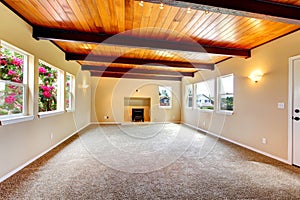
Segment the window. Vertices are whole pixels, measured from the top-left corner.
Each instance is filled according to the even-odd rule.
[[[62,85],[63,87],[63,71],[43,61],[39,60],[39,112],[58,111],[62,111],[64,103],[63,102],[64,97],[63,92]]]
[[[74,99],[75,101],[74,95],[75,97],[74,92],[75,79],[74,76],[68,73],[66,73],[66,103],[65,101],[66,105],[66,110],[69,111],[73,111],[74,109]]]
[[[188,108],[192,108],[193,106],[193,84],[190,84],[186,86],[186,95],[187,101],[186,99],[186,104]]]
[[[219,77],[218,82],[218,99],[219,101],[218,110],[223,111],[233,111],[233,107],[234,91],[234,78],[233,74],[228,75]]]
[[[196,108],[203,110],[214,110],[215,94],[214,96],[215,90],[215,82],[212,78],[212,80],[205,81],[198,83],[195,84],[196,97],[195,104]]]
[[[3,41],[0,41],[0,45],[1,49],[0,54],[0,100],[0,119],[11,118],[15,117],[20,116],[28,115],[28,81],[27,74],[29,64],[28,60],[29,54]]]
[[[164,108],[171,108],[172,96],[171,87],[164,87],[160,86],[158,87],[159,91],[159,107]]]

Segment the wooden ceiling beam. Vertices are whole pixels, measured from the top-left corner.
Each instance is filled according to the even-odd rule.
[[[82,65],[81,68],[81,70],[87,70],[93,72],[113,72],[122,73],[127,74],[125,73],[132,74],[145,74],[150,75],[150,74],[154,75],[163,76],[175,76],[179,77],[186,76],[194,77],[194,72],[181,72],[162,70],[153,70],[136,68],[132,68],[116,67],[99,66],[87,65]]]
[[[201,70],[205,69],[210,70],[214,70],[214,64],[205,64],[197,63],[181,62],[175,61],[157,60],[141,59],[133,58],[113,57],[105,56],[101,56],[89,54],[80,54],[66,53],[65,55],[65,59],[68,60],[75,60],[88,61],[104,63],[113,63],[128,64],[137,65],[158,66],[165,66],[174,67],[189,68],[193,68]]]
[[[203,10],[207,11],[246,17],[262,19],[271,21],[280,22],[300,25],[300,6],[264,0],[243,0],[242,2],[239,0],[184,0],[180,1],[174,0],[163,0],[164,3],[171,6],[186,8],[190,7],[192,9],[199,10]],[[159,3],[162,1],[156,0],[145,0],[143,1],[154,3]]]
[[[163,76],[148,75],[136,74],[132,74],[109,72],[96,72],[92,71],[91,74],[91,76],[96,77],[103,77],[118,78],[122,78],[139,79],[143,79],[158,80],[162,80],[177,81],[181,81],[181,77]]]
[[[176,51],[181,51],[201,53],[207,53],[225,55],[230,56],[251,57],[251,53],[249,49],[228,48],[216,46],[204,45],[194,42],[178,42],[156,39],[144,38],[140,38],[132,36],[128,36],[120,34],[90,33],[75,31],[61,29],[57,29],[35,26],[33,26],[33,32],[32,34],[35,39],[49,40],[56,41],[64,41],[81,42],[120,46],[144,48],[149,49],[154,49]]]

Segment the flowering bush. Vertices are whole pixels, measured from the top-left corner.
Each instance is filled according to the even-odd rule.
[[[72,96],[71,91],[71,76],[67,74],[66,79],[67,79],[66,82],[66,103],[65,101],[66,105],[66,109],[69,109],[70,110],[72,106],[71,103],[71,97],[72,99],[71,94]]]
[[[52,111],[57,109],[57,91],[56,87],[57,75],[57,70],[53,69],[50,67],[42,63],[39,63],[39,108],[39,112]]]
[[[10,51],[10,50],[5,48],[1,48],[0,59],[0,80],[2,80],[0,83],[0,116],[3,115],[22,113],[23,111],[23,94],[24,86],[17,83],[23,83],[23,72],[24,56],[15,52]]]
[[[12,56],[5,55],[1,55],[1,62],[0,60],[1,66],[1,79],[3,80],[7,80],[19,83],[22,83],[23,81],[23,60],[20,58],[19,58]]]

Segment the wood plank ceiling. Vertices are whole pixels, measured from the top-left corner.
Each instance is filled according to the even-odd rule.
[[[192,76],[197,70],[213,70],[215,64],[232,57],[240,57],[247,58],[251,56],[251,49],[273,40],[289,33],[299,30],[300,26],[300,0],[245,0],[241,1],[235,0],[228,1],[220,0],[186,0],[182,1],[172,0],[148,0],[144,1],[134,0],[1,0],[1,2],[21,17],[33,27],[33,37],[37,39],[50,40],[64,52],[67,60],[75,60],[82,65],[82,70],[89,70],[93,76],[171,80],[179,81],[184,76]]]

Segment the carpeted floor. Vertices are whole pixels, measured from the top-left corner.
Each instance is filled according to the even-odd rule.
[[[162,124],[142,125],[136,124],[119,126],[114,125],[98,126],[94,125],[89,127],[0,184],[0,199],[300,199],[300,168],[290,166],[235,145],[197,132],[182,125],[170,124]]]

